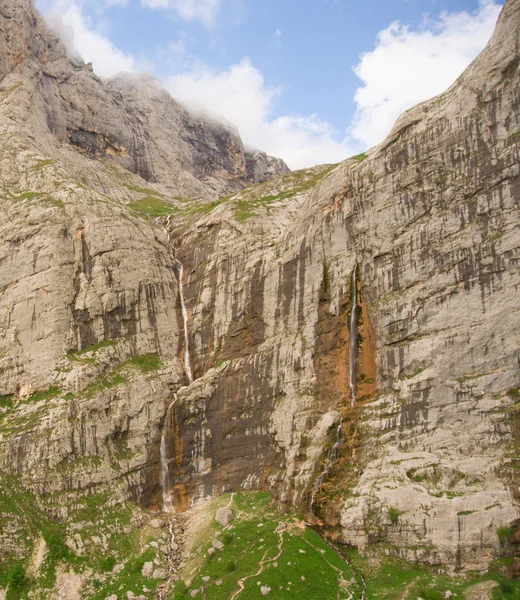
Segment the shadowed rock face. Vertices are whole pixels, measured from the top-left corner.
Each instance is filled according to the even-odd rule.
[[[182,510],[198,499],[240,487],[271,489],[280,505],[308,506],[308,497],[341,418],[345,437],[339,457],[314,499],[315,514],[338,540],[366,549],[377,543],[410,560],[476,569],[484,568],[501,549],[497,529],[518,521],[518,403],[519,289],[520,118],[519,59],[520,0],[507,1],[490,45],[446,93],[403,114],[386,141],[362,157],[263,180],[284,167],[259,152],[254,164],[231,129],[195,120],[149,78],[117,77],[102,83],[87,67],[71,62],[28,3],[0,3],[0,25],[4,42],[0,54],[1,205],[5,217],[0,226],[0,470],[17,476],[53,516],[66,520],[70,503],[88,488],[159,509],[161,502],[159,447],[167,407],[176,391],[167,444],[174,504]],[[194,383],[187,386],[177,261],[182,260]],[[352,277],[356,268],[358,299],[357,381],[349,381]],[[209,205],[195,201],[240,189],[247,178],[261,184]],[[350,403],[351,385],[356,384],[356,405]]]

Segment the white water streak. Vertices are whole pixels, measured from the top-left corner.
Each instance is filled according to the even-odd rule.
[[[173,407],[177,401],[177,394],[174,394],[174,399],[168,408],[165,419],[162,432],[160,449],[161,465],[161,480],[163,500],[163,511],[170,513],[174,512],[174,508],[170,491],[170,482],[167,453],[167,437],[170,415]]]
[[[194,379],[191,365],[189,347],[188,315],[183,293],[183,280],[184,268],[182,262],[177,260],[179,274],[178,278],[179,282],[179,291],[184,327],[184,362],[185,368],[190,384],[193,383]]]
[[[324,468],[315,481],[312,490],[309,505],[309,512],[312,512],[316,493],[323,483],[325,478],[329,472],[332,465],[339,457],[339,449],[345,440],[345,436],[343,430],[343,417],[341,417],[337,429],[336,438],[336,442],[328,451]]]
[[[356,396],[357,353],[358,335],[358,321],[357,316],[358,308],[357,285],[357,265],[355,265],[352,277],[352,295],[351,311],[349,327],[349,339],[350,345],[349,366],[350,388],[350,394],[352,406],[355,406]],[[327,453],[324,469],[315,480],[311,493],[311,497],[309,503],[309,512],[312,512],[316,493],[323,483],[331,468],[333,463],[339,459],[339,449],[343,444],[345,439],[345,435],[343,431],[343,417],[341,417],[337,430],[335,444],[331,447]]]
[[[161,465],[161,480],[163,499],[163,511],[170,513],[174,512],[174,506],[171,497],[170,489],[171,487],[169,473],[167,451],[167,435],[171,411],[178,399],[177,394],[174,394],[174,399],[168,408],[165,419],[162,432],[160,449]],[[184,268],[182,262],[176,259],[176,263],[178,268],[178,280],[180,301],[183,319],[184,341],[184,363],[187,376],[190,384],[194,381],[190,358],[189,345],[188,315],[183,293],[183,280]]]

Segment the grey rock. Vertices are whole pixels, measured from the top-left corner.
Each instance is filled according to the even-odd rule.
[[[253,151],[245,153],[246,166],[248,179],[255,184],[264,182],[287,173],[290,171],[286,164],[281,159],[268,156],[265,152],[257,151]]]
[[[159,579],[163,580],[167,578],[167,574],[165,570],[163,569],[156,569],[153,571],[152,578],[155,579]]]
[[[220,507],[216,510],[215,519],[219,524],[223,526],[227,526],[234,518],[232,510],[227,507]]]

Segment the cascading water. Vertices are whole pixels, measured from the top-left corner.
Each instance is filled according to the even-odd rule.
[[[357,364],[358,340],[358,321],[357,314],[358,310],[357,297],[357,265],[356,265],[353,272],[352,281],[352,303],[349,328],[349,339],[350,343],[349,366],[350,388],[351,403],[354,407],[356,399],[356,386]]]
[[[170,492],[170,479],[169,475],[166,438],[167,434],[171,411],[177,400],[177,394],[174,394],[174,399],[168,408],[165,419],[162,432],[160,449],[161,465],[161,478],[163,501],[163,512],[174,512],[174,508]],[[184,270],[182,262],[176,259],[176,263],[178,268],[178,279],[180,300],[183,319],[184,341],[184,364],[187,376],[190,384],[194,381],[190,358],[189,348],[188,315],[183,294],[183,276]]]
[[[349,361],[350,393],[351,403],[354,407],[356,399],[356,385],[358,330],[358,326],[357,313],[358,309],[357,298],[357,264],[354,268],[352,279],[352,290],[351,295],[352,299],[350,320],[349,325],[349,334],[350,350]],[[309,504],[309,512],[312,512],[316,493],[323,483],[331,468],[333,463],[339,459],[339,449],[344,444],[345,436],[343,429],[343,417],[341,417],[337,428],[335,444],[331,447],[327,453],[324,469],[318,476],[314,483],[311,493]]]
[[[193,374],[191,366],[189,348],[188,321],[188,315],[183,294],[183,278],[184,268],[181,261],[177,260],[179,274],[178,278],[179,282],[179,291],[184,327],[184,363],[187,375],[190,383],[194,382]]]
[[[321,486],[325,478],[329,472],[332,465],[339,457],[339,449],[345,440],[345,436],[343,430],[343,419],[341,416],[337,429],[336,442],[328,451],[324,468],[315,481],[313,486],[309,503],[309,512],[312,512],[315,496],[318,490]]]
[[[161,478],[163,501],[163,512],[174,512],[174,508],[170,492],[170,481],[167,454],[167,442],[166,440],[171,411],[177,400],[177,394],[174,394],[174,399],[168,408],[162,432],[160,449],[161,467]]]

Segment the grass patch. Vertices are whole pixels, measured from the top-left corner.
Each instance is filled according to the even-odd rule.
[[[362,162],[368,158],[368,155],[365,153],[361,153],[357,155],[351,157],[351,159],[356,161],[358,162]]]
[[[18,600],[23,597],[27,597],[26,595],[30,588],[30,583],[26,576],[25,569],[21,563],[16,563],[11,567],[7,573],[6,582],[8,589],[6,596],[6,600]]]
[[[419,367],[412,373],[408,375],[404,375],[403,377],[406,381],[407,380],[414,378],[424,372],[425,369],[421,367]]]
[[[214,529],[206,532],[206,540],[199,545],[201,555],[196,572],[188,589],[184,581],[178,582],[172,599],[179,600],[190,597],[192,590],[204,590],[201,595],[209,600],[222,600],[230,598],[239,588],[238,581],[242,580],[245,587],[239,598],[250,600],[263,598],[259,587],[265,586],[271,589],[269,596],[281,600],[286,600],[303,596],[325,600],[350,597],[342,588],[348,581],[349,590],[354,592],[354,597],[359,597],[361,589],[359,582],[349,583],[357,578],[347,563],[314,531],[296,522],[293,515],[283,515],[270,507],[271,496],[267,493],[249,493],[242,492],[234,494],[231,507],[236,517],[229,527],[223,530],[219,538],[224,544],[224,548],[211,556],[206,553],[211,544],[207,541],[214,536]],[[264,567],[262,573],[257,574],[263,561]]]
[[[143,374],[145,374],[161,369],[162,364],[157,354],[146,354],[144,355],[140,355],[134,358],[130,359],[126,361],[121,366],[137,367]]]
[[[53,399],[58,396],[61,392],[61,388],[57,386],[53,386],[45,390],[40,391],[36,391],[26,398],[25,402],[36,402]]]
[[[80,397],[91,398],[97,394],[109,389],[116,387],[127,382],[127,379],[118,372],[115,371],[104,377],[100,377],[84,388],[79,394]]]
[[[468,374],[464,376],[456,379],[456,381],[460,384],[462,384],[468,381],[471,381],[485,376],[485,374]]]
[[[15,478],[4,474],[0,472],[0,537],[5,534],[4,527],[10,526],[12,533],[12,541],[27,557],[40,536],[44,538],[48,551],[40,570],[38,585],[47,588],[54,584],[57,564],[63,560],[71,560],[76,559],[65,544],[65,526],[54,522],[48,517],[35,497],[21,488]],[[7,552],[0,555],[0,581],[5,580],[11,587],[13,576],[18,583],[11,589],[12,595],[7,594],[7,598],[27,597],[27,593],[34,583],[25,578],[25,573],[20,569],[23,565]]]
[[[159,583],[157,579],[143,577],[141,572],[145,562],[150,562],[154,560],[156,553],[154,549],[149,549],[144,552],[128,560],[120,573],[110,576],[107,580],[103,581],[102,579],[94,580],[95,587],[97,587],[96,592],[89,597],[93,600],[104,600],[111,595],[115,595],[119,598],[127,598],[126,592],[131,591],[137,596],[141,595],[144,587],[153,592]]]
[[[46,160],[41,160],[35,165],[31,168],[31,169],[35,171],[39,171],[45,167],[49,165],[51,165],[55,163],[55,159],[44,159]]]
[[[188,202],[187,206],[181,210],[182,215],[205,215],[210,213],[218,207],[226,202],[236,194],[232,194],[226,196],[219,199],[208,202],[192,201],[187,201],[184,199],[177,199],[184,202]]]
[[[246,221],[257,214],[257,209],[261,207],[267,207],[286,198],[296,195],[296,193],[288,193],[286,194],[281,194],[277,196],[267,196],[256,199],[246,200],[238,200],[234,210],[234,217],[237,222],[241,223]]]
[[[71,358],[84,355],[88,353],[91,353],[95,354],[98,350],[108,347],[116,346],[117,342],[110,340],[103,340],[99,342],[81,350],[72,350],[67,353],[67,357]]]
[[[44,195],[43,192],[39,192],[27,191],[19,195],[16,195],[10,194],[10,197],[15,200],[23,200],[27,199],[31,200],[40,197]]]
[[[398,521],[400,516],[401,516],[401,512],[397,509],[394,507],[390,507],[388,511],[388,516],[392,524],[397,524]]]
[[[109,493],[95,493],[87,496],[88,490],[51,494],[44,498],[37,498],[22,489],[16,479],[0,472],[0,539],[8,535],[12,546],[28,560],[42,536],[48,549],[36,580],[27,578],[25,570],[27,564],[6,553],[0,554],[0,588],[10,587],[6,600],[26,599],[30,593],[33,598],[50,598],[49,590],[55,586],[57,569],[61,564],[65,570],[71,569],[78,573],[93,569],[88,582],[93,588],[82,596],[102,600],[113,594],[121,598],[127,598],[126,591],[133,591],[137,597],[143,593],[143,588],[148,587],[151,598],[159,580],[143,577],[141,571],[144,563],[155,559],[157,555],[155,548],[143,547],[150,539],[141,538],[140,531],[135,528],[128,534],[128,526],[132,526],[135,507],[130,503],[117,502]],[[66,544],[67,535],[79,534],[84,546],[85,556],[76,556]],[[67,523],[56,523],[46,515],[45,509],[54,509],[67,505],[68,511]],[[119,563],[124,565],[120,571],[113,568]]]
[[[13,405],[14,395],[10,394],[6,395],[0,396],[0,408],[12,409]]]
[[[486,574],[480,576],[474,573],[462,574],[458,577],[454,577],[429,567],[417,564],[411,564],[391,556],[386,556],[382,553],[386,548],[381,546],[380,560],[375,562],[363,557],[353,549],[348,549],[344,551],[353,565],[358,571],[363,573],[367,587],[367,599],[390,600],[402,600],[404,590],[406,590],[406,598],[410,599],[423,598],[423,600],[444,600],[448,591],[458,598],[472,598],[472,592],[468,590],[474,585],[484,581],[497,581],[500,587],[496,588],[497,593],[503,586],[508,590],[506,598],[517,598],[520,591],[520,582],[510,581],[500,574],[493,568]],[[500,595],[495,595],[496,600],[504,598]]]
[[[133,191],[150,196],[164,197],[165,196],[161,193],[151,188],[145,188],[134,186],[135,185],[126,184],[125,187],[131,191]]]
[[[79,394],[80,397],[85,397],[90,398],[97,394],[125,383],[129,380],[124,372],[132,368],[136,368],[144,374],[149,374],[160,369],[162,365],[160,358],[155,354],[147,354],[134,357],[125,361],[113,369],[110,373],[98,378],[83,389]]]
[[[258,210],[267,208],[268,215],[271,205],[282,202],[304,192],[313,188],[331,172],[339,163],[327,165],[317,172],[313,169],[305,169],[291,172],[282,178],[282,182],[288,184],[288,188],[275,195],[268,195],[259,197],[243,198],[239,198],[235,204],[234,213],[234,217],[237,222],[243,222],[258,214]]]
[[[170,203],[164,200],[160,197],[152,196],[148,196],[138,200],[134,201],[128,204],[128,205],[132,210],[148,217],[158,217],[167,216],[174,213],[179,212],[179,209]]]
[[[514,529],[509,526],[505,526],[497,529],[497,534],[501,542],[502,543],[503,543],[507,542],[510,537],[514,534]]]

